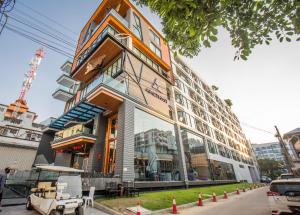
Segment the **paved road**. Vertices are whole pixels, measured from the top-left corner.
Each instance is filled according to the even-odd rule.
[[[25,209],[25,205],[23,206],[18,206],[4,207],[0,209],[2,209],[2,213],[1,211],[0,215],[40,215],[37,212],[33,211],[28,211]],[[107,214],[100,211],[96,209],[92,208],[87,208],[85,212],[85,215],[107,215]]]
[[[259,215],[267,215],[271,214],[271,210],[269,208],[268,200],[266,194],[268,187],[264,187],[266,188],[261,188],[256,190],[250,191],[245,192],[247,193],[242,193],[238,197],[237,195],[229,196],[229,200],[221,200],[216,203],[211,202],[206,204],[202,207],[194,207],[180,211],[180,215],[192,215],[197,214],[214,215],[218,214],[227,215],[254,215],[252,214]]]

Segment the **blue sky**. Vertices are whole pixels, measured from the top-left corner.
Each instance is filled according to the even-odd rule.
[[[300,63],[299,59],[300,53],[299,43],[284,43],[274,42],[269,46],[263,46],[255,48],[248,61],[233,62],[234,50],[231,46],[228,34],[220,29],[218,42],[209,49],[205,49],[197,56],[186,60],[199,75],[210,84],[218,85],[221,98],[230,98],[233,102],[233,109],[242,122],[273,132],[273,126],[277,124],[283,133],[300,126],[300,117],[299,112],[300,102],[298,92],[300,76]],[[17,99],[25,73],[29,68],[28,64],[36,49],[41,46],[6,30],[5,30],[0,37],[0,60],[1,66],[0,103],[9,104]],[[27,102],[31,110],[39,115],[38,122],[50,116],[59,116],[63,110],[63,102],[53,99],[52,94],[57,87],[56,80],[61,73],[60,68],[67,58],[48,49],[38,71],[37,77],[27,97]],[[100,2],[99,0],[25,0],[25,4],[60,22],[78,34]],[[264,142],[276,140],[273,135],[243,126],[247,137],[254,142]],[[159,19],[155,16],[151,15],[148,9],[144,8],[142,12],[160,29]],[[70,32],[55,25],[54,27],[77,40],[77,36]],[[16,8],[30,14],[31,11],[16,2]],[[35,14],[31,14],[45,22],[52,23]],[[7,23],[15,23],[11,21]]]

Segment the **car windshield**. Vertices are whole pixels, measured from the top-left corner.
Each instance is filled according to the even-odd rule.
[[[299,194],[300,192],[300,182],[290,182],[288,183],[277,183],[271,184],[270,189],[270,191],[279,193],[281,195],[285,195],[289,192],[295,192]]]
[[[82,184],[81,177],[79,176],[59,176],[57,182],[59,184],[65,184],[63,191],[64,194],[69,194],[70,196],[70,198],[81,198],[82,196]]]
[[[281,179],[289,179],[294,178],[294,175],[281,175]]]

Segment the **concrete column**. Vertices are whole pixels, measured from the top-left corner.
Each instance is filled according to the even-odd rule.
[[[104,163],[105,143],[107,127],[108,119],[101,114],[99,114],[95,119],[94,127],[95,125],[96,127],[95,131],[96,141],[95,143],[90,150],[89,154],[88,171],[90,172],[94,172],[94,171],[98,172],[102,172]],[[100,155],[100,161],[98,156],[98,155]]]
[[[134,111],[135,107],[134,103],[130,102],[129,100],[125,100],[119,109],[118,116],[118,134],[117,138],[116,159],[116,165],[115,174],[121,176],[122,181],[134,181],[135,176],[134,169]]]
[[[180,130],[180,126],[177,124],[175,124],[175,128],[176,138],[178,152],[179,164],[179,169],[181,177],[181,178],[185,183],[188,188],[188,178],[186,166],[185,160],[185,156],[184,152],[183,143]]]

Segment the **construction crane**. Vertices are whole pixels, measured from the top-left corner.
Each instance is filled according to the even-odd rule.
[[[38,48],[40,49],[37,49],[35,54],[33,58],[31,60],[29,64],[30,68],[28,72],[25,74],[25,78],[23,82],[21,91],[18,100],[17,99],[15,103],[10,104],[10,105],[7,110],[5,116],[8,117],[12,118],[16,118],[21,114],[28,111],[28,109],[27,104],[25,98],[27,93],[30,89],[33,81],[36,77],[38,67],[40,64],[45,54],[43,48]]]

